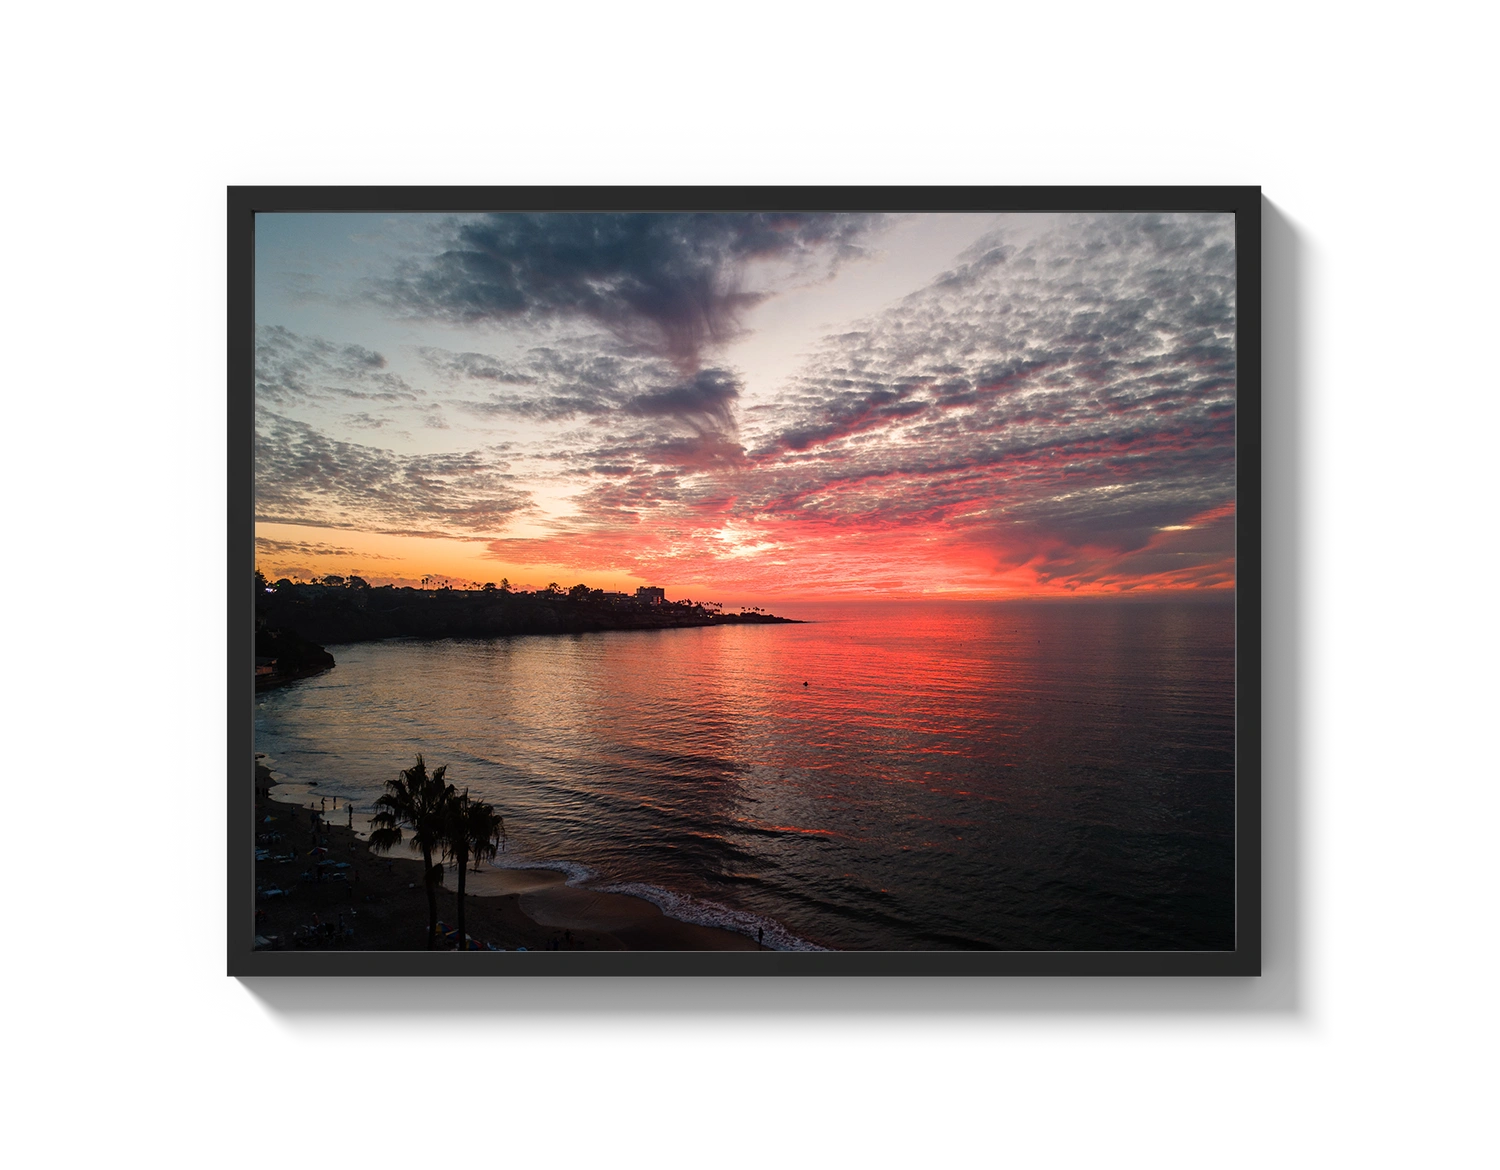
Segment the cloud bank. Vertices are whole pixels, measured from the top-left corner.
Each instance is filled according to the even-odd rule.
[[[383,449],[332,439],[304,422],[263,410],[257,412],[255,505],[257,522],[354,529],[395,535],[473,539],[503,531],[512,518],[530,508],[530,494],[514,481],[499,449],[403,456]]]
[[[859,250],[874,225],[866,216],[495,216],[453,225],[442,252],[402,269],[377,291],[387,310],[452,324],[509,323],[496,353],[424,344],[411,352],[422,376],[397,377],[382,354],[276,330],[262,334],[262,411],[260,511],[272,517],[486,540],[489,555],[512,564],[570,565],[580,576],[614,570],[661,582],[698,582],[747,595],[805,592],[988,594],[1226,588],[1234,585],[1236,317],[1233,221],[1230,216],[1125,214],[1006,221],[925,286],[821,341],[774,398],[749,400],[741,373],[706,351],[741,328],[741,311],[765,293],[745,285],[746,267],[759,260],[790,272],[834,268]],[[498,431],[514,442],[414,457],[336,440],[294,416],[308,403],[341,403],[353,426],[384,434],[364,399],[380,396],[417,417]],[[569,484],[569,511],[536,512],[531,493],[543,475]],[[525,514],[531,536],[513,536],[512,521]]]
[[[372,285],[372,296],[402,314],[465,324],[560,317],[589,321],[635,349],[666,357],[686,372],[697,368],[704,346],[724,342],[737,335],[741,313],[768,293],[745,286],[748,265],[771,262],[793,272],[828,271],[863,252],[860,240],[883,221],[883,217],[833,214],[533,214],[501,213],[453,224],[444,248],[429,260],[407,264],[395,275]]]
[[[579,474],[609,478],[586,493],[587,506],[559,541],[496,542],[496,556],[570,557],[582,568],[628,563],[649,575],[733,576],[745,587],[770,592],[785,577],[851,589],[998,588],[1077,590],[1224,586],[1233,582],[1235,331],[1233,234],[1228,216],[1132,216],[1072,217],[1032,240],[1010,243],[1002,233],[980,242],[954,269],[858,328],[827,338],[779,401],[753,412],[754,445],[713,479],[680,475],[648,448],[616,443],[577,452]]]

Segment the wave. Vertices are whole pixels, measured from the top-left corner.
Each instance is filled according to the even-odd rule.
[[[597,872],[580,862],[562,859],[551,859],[543,860],[501,855],[489,862],[493,868],[515,870],[531,870],[540,869],[561,872],[567,875],[566,886],[577,887],[598,877]]]
[[[645,883],[631,882],[590,885],[601,876],[589,866],[571,859],[542,859],[513,855],[500,855],[490,862],[492,868],[514,870],[548,870],[565,873],[569,887],[588,887],[602,892],[632,896],[652,903],[668,917],[686,923],[731,931],[762,942],[767,949],[781,951],[820,951],[828,949],[794,935],[775,919]]]
[[[820,951],[828,949],[796,936],[774,919],[643,883],[627,882],[594,887],[605,893],[616,893],[637,897],[655,904],[666,916],[682,922],[732,931],[753,939],[760,939],[768,949],[782,951]]]

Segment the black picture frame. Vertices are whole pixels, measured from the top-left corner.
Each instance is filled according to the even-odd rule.
[[[208,774],[161,787],[172,826],[161,838],[171,891],[170,921],[191,992],[217,1017],[311,1052],[470,1052],[442,1032],[374,1041],[360,1024],[391,987],[433,987],[450,978],[514,978],[501,995],[546,1006],[555,1023],[548,1052],[862,1052],[866,1050],[1092,1052],[1307,1052],[1332,1046],[1332,805],[1316,796],[1302,818],[1263,822],[1263,378],[1269,354],[1292,355],[1332,392],[1333,251],[1297,171],[1275,147],[1251,147],[1234,130],[1187,130],[1178,123],[736,124],[416,123],[279,126],[211,148],[188,170],[171,231],[162,313],[169,380],[163,390],[163,420],[190,414],[202,444],[163,444],[163,550],[189,531],[223,547],[222,578],[176,583],[163,563],[163,687],[171,703],[162,738],[192,726],[192,764]],[[251,953],[251,897],[248,840],[254,754],[249,736],[253,618],[249,589],[230,586],[251,579],[251,238],[245,230],[256,210],[333,210],[366,210],[1176,210],[1235,210],[1238,259],[1238,752],[1236,758],[1238,929],[1233,953],[633,954]],[[896,183],[848,163],[807,163],[819,143],[862,136],[899,148],[954,129],[1003,146],[1004,162],[974,162],[917,183]],[[689,989],[756,1005],[775,1027],[704,1032],[672,1013]],[[876,1029],[857,1002],[926,1006],[927,1025]],[[507,156],[544,158],[518,181],[474,144],[504,141]],[[987,1003],[1026,1000],[1029,1013],[996,1031]],[[1299,858],[1297,882],[1262,867],[1265,856]],[[1317,1007],[1292,1022],[1276,1007],[1287,995]],[[171,484],[203,484],[198,492],[174,492]],[[339,1003],[338,1020],[314,1004]]]

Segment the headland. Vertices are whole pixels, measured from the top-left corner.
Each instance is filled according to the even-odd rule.
[[[282,581],[272,584],[256,582],[257,629],[264,631],[294,631],[298,638],[322,645],[403,637],[438,638],[489,638],[506,636],[681,628],[752,624],[797,624],[794,620],[751,609],[727,613],[712,603],[666,600],[661,589],[638,591],[637,595],[604,592],[580,585],[566,591],[553,589],[524,592],[495,587],[476,589],[421,589],[391,586],[369,587],[355,577],[353,582],[304,584]]]

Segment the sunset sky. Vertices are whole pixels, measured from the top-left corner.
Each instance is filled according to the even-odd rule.
[[[431,573],[459,581],[667,588],[667,595],[732,603],[823,595],[988,597],[1232,587],[1234,580],[1235,261],[1231,215],[757,215],[498,215],[266,214],[256,216],[256,563],[270,578],[339,574],[412,584]]]

